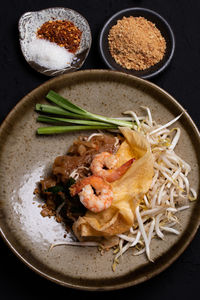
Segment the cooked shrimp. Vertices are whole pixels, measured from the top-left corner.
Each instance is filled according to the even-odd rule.
[[[113,193],[111,185],[102,178],[94,175],[93,175],[89,177],[86,177],[76,183],[72,186],[71,185],[70,192],[73,197],[74,195],[78,194],[81,202],[87,209],[92,211],[96,213],[104,210],[110,207],[113,199]],[[95,189],[95,193],[94,191],[93,189]]]
[[[107,152],[103,152],[101,153],[96,155],[93,160],[90,167],[93,174],[99,176],[103,178],[108,182],[112,182],[119,179],[127,170],[130,166],[133,163],[134,159],[131,159],[119,167],[115,169],[116,163],[117,165],[118,160],[117,156]],[[105,166],[108,169],[104,169]]]

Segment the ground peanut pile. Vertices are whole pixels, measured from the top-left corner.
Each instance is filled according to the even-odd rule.
[[[163,58],[166,48],[166,41],[162,36],[160,32],[155,25],[151,22],[142,17],[124,17],[120,20],[118,20],[116,25],[113,26],[110,30],[108,38],[110,52],[115,61],[123,67],[127,69],[144,70],[154,65],[159,62]]]

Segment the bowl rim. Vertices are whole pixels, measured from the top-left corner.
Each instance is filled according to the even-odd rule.
[[[139,77],[143,79],[146,79],[151,78],[157,75],[163,71],[168,66],[171,61],[174,54],[175,48],[175,37],[171,27],[164,17],[163,17],[158,13],[150,9],[141,7],[132,7],[124,9],[123,9],[117,12],[108,19],[104,24],[100,33],[99,38],[99,50],[103,60],[106,65],[112,70],[117,70],[123,72],[122,70],[119,70],[112,66],[107,59],[104,54],[103,45],[103,37],[105,33],[107,26],[109,26],[110,22],[120,15],[120,14],[125,13],[131,11],[141,11],[148,12],[155,16],[162,21],[168,30],[169,31],[169,35],[171,39],[172,45],[170,52],[169,58],[167,60],[159,69],[151,73],[142,76],[138,76],[134,74],[128,73],[131,75]]]

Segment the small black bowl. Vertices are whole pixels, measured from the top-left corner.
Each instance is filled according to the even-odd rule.
[[[145,79],[150,78],[157,75],[165,69],[169,64],[173,56],[175,47],[175,40],[174,35],[170,26],[166,20],[161,16],[157,13],[151,10],[145,8],[141,8],[135,7],[137,8],[128,8],[120,11],[115,14],[105,23],[100,34],[99,43],[99,49],[102,57],[106,65],[111,69],[120,71],[140,77]],[[166,51],[162,60],[153,66],[145,70],[138,71],[133,69],[129,70],[124,68],[115,62],[114,58],[111,55],[109,50],[108,39],[109,32],[113,25],[116,25],[117,21],[123,18],[124,16],[127,17],[133,16],[138,18],[140,16],[145,18],[155,24],[160,31],[162,35],[166,41]]]

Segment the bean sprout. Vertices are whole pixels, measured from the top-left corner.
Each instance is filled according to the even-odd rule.
[[[135,216],[136,214],[134,226],[130,228],[129,232],[117,236],[120,238],[119,247],[119,251],[116,257],[118,259],[126,251],[131,247],[135,249],[133,255],[139,255],[146,253],[147,258],[152,261],[150,249],[151,242],[153,238],[166,239],[168,234],[172,234],[179,235],[180,233],[175,227],[179,222],[176,214],[184,210],[189,209],[190,205],[184,201],[192,201],[197,199],[197,193],[191,186],[187,176],[191,170],[191,166],[175,153],[174,149],[177,145],[180,138],[181,132],[180,128],[173,128],[171,131],[168,127],[175,123],[181,116],[181,114],[164,125],[160,125],[153,121],[151,112],[148,107],[141,107],[147,111],[147,118],[137,116],[135,112],[128,111],[124,112],[132,116],[137,125],[137,131],[140,131],[147,139],[150,144],[153,157],[154,157],[154,174],[150,188],[147,194],[143,196],[143,201],[136,207]]]
[[[127,111],[125,112],[124,113],[124,114],[128,114],[132,115],[132,116],[135,121],[138,127],[139,125],[140,127],[140,122],[138,117],[137,116],[135,112],[131,111]]]

